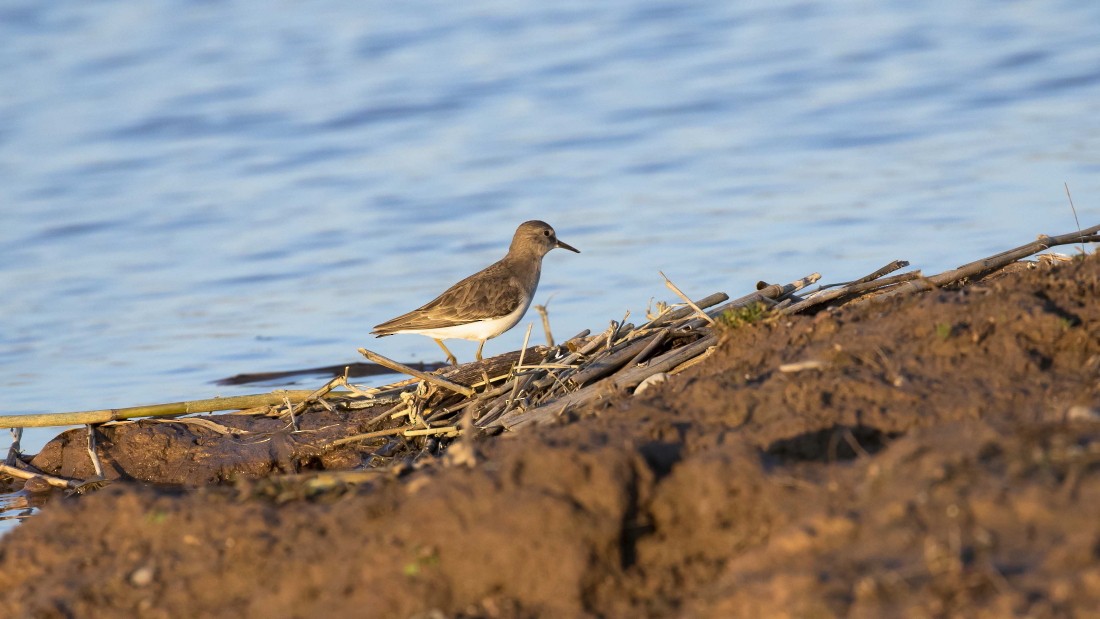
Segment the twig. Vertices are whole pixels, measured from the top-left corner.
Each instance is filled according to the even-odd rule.
[[[778,370],[782,373],[792,373],[810,370],[815,370],[822,369],[827,366],[824,361],[813,359],[802,361],[782,364],[778,366]]]
[[[524,353],[526,350],[529,338],[532,330],[533,324],[529,324],[526,331],[520,357],[516,367],[518,372],[518,368],[523,365],[524,357]],[[513,380],[514,385],[509,400],[514,401],[521,381]]]
[[[641,327],[647,329],[665,325],[684,318],[693,315],[696,310],[692,307],[681,307],[663,312],[646,324]],[[705,310],[729,299],[727,293],[717,292],[694,302],[694,306]]]
[[[665,285],[681,298],[684,302],[696,312],[699,316],[703,318],[712,326],[716,324],[714,319],[708,315],[675,285],[663,272],[659,271],[659,273],[665,281]]]
[[[567,369],[576,369],[576,366],[572,365],[555,362],[544,362],[533,365],[516,366],[516,371],[530,373],[537,370],[554,369],[564,370]]]
[[[452,426],[447,426],[431,428],[405,430],[402,435],[407,437],[420,436],[424,436],[440,434],[450,434],[456,436],[459,434],[459,430],[457,426],[451,425]]]
[[[694,342],[667,352],[655,358],[648,365],[627,368],[612,377],[614,387],[619,390],[631,390],[647,377],[660,372],[666,372],[705,352],[719,342],[716,334],[710,334]]]
[[[548,347],[553,347],[555,345],[548,316],[547,307],[551,298],[553,298],[553,294],[547,298],[546,303],[534,305],[534,308],[540,315],[546,338]],[[526,341],[523,347],[526,348]]]
[[[631,389],[650,375],[667,371],[705,352],[719,341],[717,335],[711,334],[685,346],[675,349],[655,358],[647,365],[624,369],[617,374],[602,381],[590,384],[578,390],[561,397],[544,401],[536,407],[523,411],[514,411],[507,416],[502,415],[497,420],[485,424],[486,429],[501,426],[509,430],[533,423],[538,423],[556,416],[566,409],[578,404],[594,400],[607,393]]]
[[[410,425],[419,425],[423,427],[429,427],[421,414],[428,402],[435,393],[435,386],[427,382],[420,382],[415,392],[404,397],[403,400],[407,401],[408,405],[404,410],[394,414],[393,418],[404,416],[408,417]]]
[[[481,414],[475,421],[475,425],[480,427],[512,409],[516,404],[518,394],[527,390],[529,385],[538,378],[546,376],[548,368],[554,368],[563,367],[571,370],[573,366],[564,365],[559,363],[550,363],[532,367],[532,371],[520,376],[515,376],[509,381],[491,391],[485,392],[476,401],[455,406],[450,408],[455,409],[468,405],[472,407],[467,414],[472,413],[480,403],[492,400],[485,413]],[[535,389],[541,389],[540,382],[535,382]],[[511,392],[508,396],[502,395]]]
[[[340,385],[344,387],[354,394],[363,398],[371,398],[381,391],[378,389],[363,390],[348,382],[348,375],[345,370],[345,374],[340,379]]]
[[[506,404],[503,410],[504,414],[517,406],[517,397],[521,394],[526,392],[528,386],[532,381],[536,375],[536,374],[532,372],[524,376],[515,383],[511,396],[507,399]]]
[[[87,432],[87,449],[91,459],[97,479],[103,479],[104,477],[102,465],[96,451],[95,428],[94,424],[86,424]]]
[[[819,273],[814,273],[785,285],[774,284],[765,286],[751,293],[707,311],[709,316],[715,316],[729,310],[744,307],[753,303],[769,300],[777,300],[782,299],[820,280],[821,276]],[[683,326],[693,328],[697,325],[701,326],[706,323],[696,318]]]
[[[593,354],[606,344],[610,338],[616,327],[615,322],[611,321],[609,328],[599,335],[594,337],[577,351],[567,356],[562,362],[567,364]]]
[[[271,406],[282,404],[284,396],[294,401],[301,401],[313,392],[302,390],[278,390],[270,393],[198,400],[146,406],[91,411],[22,415],[0,415],[0,427],[17,428],[95,424],[142,417],[159,417],[228,410],[239,410],[256,407]],[[345,398],[350,395],[342,392],[333,392],[327,395],[333,398]]]
[[[760,288],[754,293],[758,297],[755,299],[750,299],[754,294],[748,295],[732,302],[728,305],[735,305],[739,303],[742,305],[753,302],[755,300],[779,300],[785,298],[798,291],[820,280],[821,274],[816,272],[790,283],[782,285],[778,284],[766,285]]]
[[[416,370],[368,350],[364,348],[359,348],[358,352],[372,361],[379,364],[400,372],[410,375],[438,386],[469,397],[473,396],[476,392],[473,388],[447,380],[439,376],[426,373]]]
[[[514,351],[484,359],[479,362],[467,363],[443,372],[438,375],[447,380],[476,389],[483,387],[488,388],[490,383],[508,379],[521,353],[525,355],[528,362],[534,358],[543,359],[548,357],[554,350],[541,345],[537,345],[523,351]],[[489,377],[489,383],[483,381],[487,373]]]
[[[959,267],[918,281],[904,283],[892,290],[882,294],[878,298],[882,298],[940,287],[953,282],[1004,267],[1011,263],[1054,246],[1083,242],[1100,242],[1100,236],[1096,236],[1100,229],[1100,224],[1083,230],[1053,237],[1042,235],[1035,241]]]
[[[857,456],[864,458],[869,456],[868,452],[861,446],[849,428],[845,427],[843,430],[842,437]]]
[[[717,350],[717,346],[708,346],[703,352],[688,359],[668,370],[668,375],[676,375],[704,361],[712,355]]]
[[[865,276],[852,281],[820,286],[818,290],[823,290],[836,287],[846,287],[869,282],[880,278],[887,274],[910,265],[910,262],[903,260],[895,260],[890,263]]]
[[[723,312],[745,307],[758,302],[770,302],[789,297],[800,290],[815,283],[823,277],[820,273],[812,273],[800,279],[796,280],[789,284],[778,284],[764,285],[755,292],[751,292],[743,297],[739,297],[715,308],[707,310],[707,316],[714,317]],[[675,326],[684,329],[695,329],[707,323],[700,319],[696,318]]]
[[[508,411],[509,406],[508,402],[498,402],[481,416],[475,423],[477,427],[482,428],[487,427]]]
[[[611,321],[611,325],[605,332],[593,337],[585,344],[556,362],[554,365],[561,365],[570,367],[589,356],[595,354],[607,343],[616,327],[615,321]],[[532,390],[541,390],[561,380],[552,372],[546,372],[549,376],[545,375],[537,379],[532,386]],[[589,331],[585,330],[570,340],[589,336]]]
[[[488,410],[501,410],[495,407],[509,400],[501,395],[511,392],[517,381],[521,381],[520,386],[521,391],[534,380],[544,377],[549,368],[560,368],[573,369],[570,363],[589,347],[600,344],[594,337],[576,352],[570,353],[559,361],[548,362],[544,361],[534,366],[516,364],[512,366],[514,371],[531,370],[522,376],[513,375],[499,385],[481,392],[476,400],[468,400],[459,402],[432,414],[429,419],[436,420],[462,409],[467,409],[472,412],[480,408],[482,404],[497,399],[501,400],[488,405]],[[569,350],[570,344],[588,336],[590,331],[586,329],[554,348],[548,350],[542,359],[554,359],[560,354]],[[535,389],[546,387],[536,382]],[[542,347],[531,347],[536,351]],[[506,356],[512,356],[518,353],[510,353]],[[484,414],[478,420],[484,419]],[[520,351],[519,355],[525,355]]]
[[[21,455],[21,441],[23,433],[23,428],[11,428],[12,441],[5,459],[5,463],[9,465],[14,465],[16,460]]]
[[[863,284],[880,278],[888,274],[906,267],[910,266],[909,262],[905,260],[895,260],[890,263],[865,276],[851,282],[850,285]]]
[[[300,430],[297,419],[295,415],[295,407],[290,403],[289,399],[284,399],[285,412],[280,414],[280,417],[290,416],[289,424],[293,432],[299,432]]]
[[[370,419],[365,425],[369,427],[386,419],[391,418],[409,406],[410,404],[406,399],[402,398],[400,402],[392,407]]]
[[[921,278],[921,272],[918,270],[889,277],[863,282],[858,281],[835,289],[822,291],[780,310],[784,314],[794,314],[839,298],[914,280]]]
[[[630,311],[627,310],[622,320],[616,326],[608,341],[608,348],[614,343],[620,340],[623,333],[628,333],[634,329],[633,323],[628,323],[626,322],[630,315]]]
[[[571,377],[568,382],[576,387],[580,387],[613,373],[627,363],[645,349],[650,342],[657,334],[636,339],[628,345],[591,363]]]
[[[467,411],[461,416],[458,425],[460,439],[448,447],[443,457],[444,466],[464,466],[472,468],[477,465],[478,457],[473,438],[475,431],[471,412]]]
[[[428,417],[428,421],[434,421],[450,415],[456,411],[470,407],[475,407],[479,404],[497,397],[509,391],[512,387],[514,379],[489,390],[483,391],[475,400],[464,400],[447,407],[434,412]]]
[[[273,482],[291,484],[300,484],[305,489],[313,492],[330,490],[342,484],[353,485],[377,481],[391,471],[381,468],[362,469],[331,471],[320,471],[307,474],[297,474],[273,476],[267,479]]]
[[[590,329],[584,329],[576,335],[569,339],[564,342],[559,349],[568,351],[568,345],[572,342],[588,337],[591,333]]]
[[[53,476],[42,473],[38,473],[21,469],[5,464],[0,464],[0,472],[15,478],[27,480],[37,477],[43,479],[51,486],[64,489],[74,489],[82,484],[81,481]]]
[[[650,297],[646,308],[645,315],[651,324],[662,318],[667,314],[677,308],[663,301],[657,301],[656,314],[654,314],[653,309],[654,297]]]
[[[401,434],[410,428],[404,426],[350,436],[335,440],[328,444],[329,448],[345,444],[381,437]]]
[[[176,423],[188,425],[192,425],[205,428],[223,436],[227,435],[240,436],[251,435],[253,432],[237,428],[225,426],[204,418],[198,417],[188,417],[177,419],[150,419],[146,422],[169,423]],[[103,425],[113,425],[121,422],[111,422]],[[133,421],[126,421],[120,423],[137,423]]]
[[[312,403],[322,398],[333,390],[337,385],[347,384],[346,375],[336,377],[327,382],[324,386],[316,390],[300,402],[295,405],[291,406],[288,398],[287,402],[288,410],[284,415],[289,415],[296,430],[297,428],[296,416]]]
[[[660,329],[655,337],[651,340],[648,345],[644,348],[625,365],[629,366],[633,366],[641,363],[651,355],[666,339],[669,333],[668,329]]]
[[[543,362],[536,366],[529,366],[525,368],[520,364],[516,365],[516,370],[526,369],[530,370],[526,375],[513,377],[509,382],[495,389],[493,393],[482,394],[477,403],[484,401],[490,397],[497,398],[476,421],[476,427],[482,427],[515,408],[518,403],[518,395],[528,391],[528,387],[534,382],[534,387],[531,391],[537,392],[559,381],[556,375],[551,374],[547,382],[542,382],[551,369],[572,370],[576,368],[568,362],[580,355],[581,351],[567,356],[559,362]],[[588,336],[589,331],[585,330],[564,343],[560,349],[566,349],[567,342]],[[510,388],[511,395],[507,397],[498,397]],[[547,358],[553,358],[557,354],[547,355]],[[602,341],[602,338],[596,338],[594,342]]]
[[[1064,186],[1067,197],[1079,232],[1081,231],[1080,223],[1072,198],[1068,185],[1068,182],[1064,182]],[[1085,252],[1084,244],[1082,241],[1080,250],[1083,255]]]

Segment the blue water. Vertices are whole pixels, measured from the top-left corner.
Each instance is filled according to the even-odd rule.
[[[742,295],[758,280],[788,281],[819,270],[827,281],[850,280],[899,257],[932,273],[1029,241],[1038,233],[1064,233],[1076,228],[1062,185],[1068,182],[1084,225],[1100,223],[1100,4],[1094,0],[1037,1],[613,2],[56,2],[5,0],[0,12],[0,413],[26,413],[119,407],[271,389],[213,386],[224,375],[354,362],[360,345],[402,360],[440,360],[435,344],[417,336],[371,339],[370,326],[424,303],[451,283],[499,258],[519,221],[544,218],[583,253],[552,252],[546,259],[537,304],[548,300],[554,331],[561,338],[644,310],[649,298],[670,299],[657,270],[697,297],[719,290]],[[533,311],[519,328],[486,345],[489,355],[517,348]],[[23,443],[33,453],[55,431],[29,431]],[[468,360],[475,345],[456,343],[455,353]]]

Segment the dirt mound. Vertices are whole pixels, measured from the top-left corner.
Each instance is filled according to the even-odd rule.
[[[1095,256],[1056,267],[1044,265],[960,288],[774,320],[725,332],[719,350],[707,360],[637,397],[615,396],[567,412],[554,423],[450,448],[457,451],[397,476],[381,473],[367,482],[318,489],[280,476],[189,488],[116,484],[85,497],[56,500],[0,542],[0,604],[14,616],[433,616],[500,617],[618,616],[1084,616],[1100,607],[1100,260]]]

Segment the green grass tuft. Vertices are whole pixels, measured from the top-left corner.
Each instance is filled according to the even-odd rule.
[[[719,324],[731,329],[735,329],[760,322],[768,316],[768,309],[763,303],[755,302],[747,305],[727,310],[716,317]]]

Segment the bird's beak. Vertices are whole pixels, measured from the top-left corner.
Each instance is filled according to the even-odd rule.
[[[579,250],[557,239],[555,247],[565,249],[577,253],[581,253]]]

